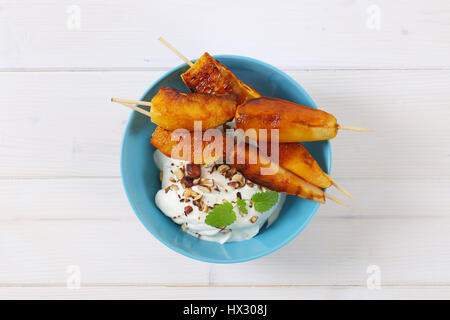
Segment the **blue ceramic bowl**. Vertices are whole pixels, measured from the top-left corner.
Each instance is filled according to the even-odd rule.
[[[159,172],[153,161],[153,153],[155,149],[150,143],[150,138],[155,126],[146,116],[133,112],[127,125],[123,141],[121,160],[121,167],[123,183],[127,196],[136,214],[147,229],[158,239],[167,246],[177,252],[194,259],[214,263],[230,263],[243,262],[264,256],[280,248],[296,237],[303,230],[319,207],[318,203],[293,196],[288,196],[278,219],[270,228],[263,228],[258,235],[249,240],[222,244],[205,241],[189,235],[181,230],[180,226],[167,217],[156,207],[154,199],[156,192],[160,189]],[[215,57],[232,71],[242,81],[251,85],[264,96],[280,98],[295,102],[307,106],[316,108],[315,104],[302,87],[286,74],[272,66],[257,60],[241,56],[225,55],[220,55]],[[151,86],[141,100],[150,101],[162,86],[169,86],[187,92],[186,87],[179,76],[189,68],[184,64],[169,71]],[[331,160],[330,142],[326,141],[318,141],[304,144],[325,172],[330,172]]]

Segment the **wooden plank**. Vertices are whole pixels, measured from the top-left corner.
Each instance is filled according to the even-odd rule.
[[[64,176],[120,176],[119,162],[122,137],[130,113],[129,109],[110,102],[110,98],[114,96],[134,98],[138,99],[163,72],[138,73],[117,73],[99,72],[79,73],[75,72],[61,73],[1,73],[0,77],[3,88],[0,100],[2,105],[10,107],[0,109],[0,128],[1,138],[0,147],[2,158],[1,176],[15,177]]]
[[[55,0],[39,1],[4,0],[0,9],[0,36],[3,40],[0,49],[0,68],[11,70],[18,69],[29,69],[152,68],[171,67],[180,63],[179,59],[157,42],[157,36],[164,36],[188,57],[196,58],[206,50],[216,54],[234,54],[254,57],[282,67],[299,68],[441,68],[450,66],[450,30],[447,25],[450,15],[450,2],[443,0],[423,1],[419,0],[401,1],[334,1],[330,2],[308,1],[300,4],[296,1],[278,2],[254,0],[225,5],[213,2],[206,3],[200,0],[161,2],[149,2],[145,0],[123,1],[108,1],[107,7],[103,1],[78,0],[75,4]]]
[[[171,251],[150,235],[138,221],[43,221],[1,223],[0,250],[2,257],[0,264],[0,285],[64,286],[68,276],[66,272],[69,265],[80,266],[82,285],[214,285],[345,285],[365,286],[368,278],[367,268],[372,265],[380,266],[382,286],[407,285],[450,286],[450,249],[448,235],[450,228],[449,218],[412,217],[407,219],[401,218],[384,219],[372,218],[338,219],[328,218],[314,219],[301,235],[280,250],[266,257],[245,263],[229,265],[209,264],[192,260]]]
[[[179,287],[153,286],[148,287],[118,286],[99,287],[82,287],[78,289],[68,289],[64,287],[0,287],[0,299],[171,299],[184,300],[201,299],[250,299],[287,299],[374,299],[450,299],[450,286],[403,286],[383,287],[379,290],[372,290],[365,287],[345,286],[312,286],[290,287]]]
[[[129,114],[129,110],[109,101],[111,96],[139,98],[145,91],[163,72],[88,72],[0,73],[1,88],[0,97],[0,135],[0,152],[1,156],[0,177],[6,178],[25,177],[120,176],[119,159],[122,136]],[[337,178],[345,178],[446,179],[450,178],[450,160],[447,147],[450,143],[450,128],[447,123],[450,116],[450,92],[447,87],[450,82],[450,70],[379,71],[290,71],[290,75],[305,87],[319,106],[334,114],[342,124],[372,128],[375,132],[369,133],[341,132],[332,142],[333,158],[333,175]]]
[[[137,221],[132,209],[128,202],[124,192],[120,178],[86,178],[80,179],[62,178],[60,179],[42,179],[0,180],[0,206],[1,210],[0,223],[41,222],[57,220],[69,221],[76,220],[103,220],[120,222],[124,221],[133,222]],[[450,198],[446,195],[450,194],[450,185],[448,180],[375,180],[343,179],[340,183],[354,194],[355,200],[348,200],[350,207],[342,206],[330,201],[325,205],[321,206],[315,218],[350,219],[407,219],[417,217],[432,219],[445,218],[450,218]],[[344,200],[344,196],[332,188],[330,192]]]

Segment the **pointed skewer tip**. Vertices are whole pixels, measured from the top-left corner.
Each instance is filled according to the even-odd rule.
[[[324,193],[325,197],[333,201],[338,202],[336,203],[346,206],[350,206],[347,203],[327,193]]]

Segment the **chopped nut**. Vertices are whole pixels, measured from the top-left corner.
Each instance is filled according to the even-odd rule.
[[[187,176],[184,176],[181,180],[180,182],[184,189],[185,188],[190,188],[194,185],[193,180],[193,179]]]
[[[254,185],[252,182],[248,181],[247,180],[247,184],[251,189]]]
[[[200,184],[201,178],[198,178],[193,180],[193,185],[196,185]]]
[[[199,195],[199,194],[190,188],[186,188],[183,194],[186,197],[190,197],[194,198]]]
[[[186,166],[186,172],[187,176],[193,179],[196,179],[200,177],[201,175],[201,166],[197,164],[189,163]]]
[[[245,186],[246,181],[243,175],[239,173],[236,173],[232,178],[231,180],[239,183],[240,188],[241,187]]]
[[[258,217],[259,216],[253,216],[250,218],[250,222],[253,223],[255,223],[257,221]]]
[[[194,209],[190,206],[186,206],[184,209],[184,213],[187,217],[193,210]]]
[[[168,188],[173,191],[177,191],[179,188],[177,185],[173,184],[168,187]]]
[[[202,211],[204,207],[204,202],[202,200],[198,199],[199,200],[195,200],[194,199],[193,204],[198,207],[200,211]]]
[[[225,177],[229,179],[231,177],[235,175],[237,171],[237,169],[233,167],[231,167],[230,170],[229,170],[225,173]]]
[[[179,168],[178,168],[174,171],[174,175],[178,178],[176,179],[181,180],[184,176],[184,172]]]
[[[213,179],[201,178],[200,180],[200,184],[206,186],[213,187],[214,185],[214,181]]]
[[[211,188],[207,186],[200,185],[199,187],[198,185],[198,190],[203,192],[207,192],[207,193],[211,192]]]
[[[176,183],[176,178],[175,180],[172,176],[171,178],[170,176],[169,181],[174,183],[175,181]]]
[[[207,205],[206,207],[205,205],[202,211],[205,213],[207,213],[213,208],[211,207]]]
[[[202,194],[199,194],[192,199],[195,201],[199,200],[204,196]]]
[[[231,181],[233,182],[228,182],[228,186],[233,187],[231,188],[237,189],[241,187],[239,182],[235,181]]]
[[[187,229],[187,224],[185,223],[183,223],[181,227],[183,231],[186,231]]]
[[[225,174],[229,169],[230,171],[230,166],[223,164],[224,165],[220,165],[217,170],[219,170],[217,171],[221,174]]]

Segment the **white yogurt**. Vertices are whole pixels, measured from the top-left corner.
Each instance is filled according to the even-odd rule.
[[[241,214],[237,208],[234,208],[236,216],[236,221],[224,229],[213,227],[205,223],[205,219],[208,213],[201,211],[198,207],[193,204],[193,200],[191,197],[187,203],[182,200],[188,198],[182,195],[185,190],[174,174],[177,168],[183,168],[186,162],[169,158],[156,149],[154,155],[154,159],[156,164],[159,169],[163,173],[161,185],[162,189],[157,192],[155,199],[156,204],[162,212],[176,223],[182,225],[182,229],[188,233],[201,239],[209,241],[213,241],[221,243],[246,240],[251,238],[257,235],[262,226],[268,221],[268,225],[272,224],[278,215],[281,209],[285,199],[285,195],[280,192],[278,203],[269,210],[263,213],[258,212],[247,203],[248,214]],[[224,199],[234,205],[237,199],[239,192],[242,199],[250,199],[256,193],[261,192],[260,188],[256,183],[251,186],[247,184],[241,188],[235,189],[228,185],[229,179],[217,171],[211,172],[212,168],[207,168],[201,165],[201,177],[214,180],[215,187],[209,192],[202,192],[196,184],[191,189],[196,192],[203,195],[202,200],[205,205],[212,207],[216,204],[222,204]],[[185,206],[190,206],[193,210],[187,215],[185,215]],[[173,184],[177,187],[168,188]]]

